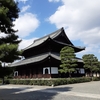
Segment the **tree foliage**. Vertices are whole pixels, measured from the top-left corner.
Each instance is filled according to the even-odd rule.
[[[16,35],[15,34],[17,31],[13,29],[14,25],[13,23],[19,15],[19,10],[17,1],[16,3],[15,0],[0,0],[0,33],[4,33],[7,35],[4,37],[0,37],[0,60],[2,64],[4,61],[4,66],[6,62],[7,63],[11,63],[15,60],[20,58],[21,52],[22,51],[18,50],[19,43],[22,41],[17,38],[20,38]],[[0,74],[1,72],[0,77],[2,77],[4,80],[4,76],[8,75],[11,71],[10,69],[12,68],[5,68],[1,66],[0,69]]]
[[[4,78],[4,76],[8,76],[8,75],[12,74],[13,70],[13,68],[9,67],[11,68],[7,67],[4,67],[0,66],[0,78]]]
[[[20,57],[22,53],[22,51],[20,50],[18,50],[18,45],[21,41],[22,40],[18,40],[18,36],[14,34],[9,34],[9,35],[5,37],[1,37],[0,40],[0,60],[2,64],[3,62],[5,66],[5,62],[6,63],[11,63],[15,60],[20,59]],[[8,75],[12,72],[12,69],[7,67],[5,68],[6,67],[4,66],[0,68],[0,74],[1,72],[0,76],[1,78]]]
[[[14,62],[13,61],[20,58],[19,56],[21,55],[21,51],[18,50],[18,45],[21,41],[22,40],[18,40],[18,36],[14,34],[9,34],[9,35],[5,37],[1,37],[0,40],[0,61],[8,63]]]
[[[71,77],[71,73],[77,70],[74,68],[77,66],[77,62],[75,52],[73,48],[66,46],[65,47],[61,49],[60,53],[61,63],[60,67],[59,72],[64,73],[69,73],[70,78]]]
[[[13,25],[13,21],[15,21],[19,14],[18,14],[19,12],[18,3],[13,0],[0,0],[0,29],[1,33],[4,32],[2,33],[9,34],[4,37],[0,37],[0,60],[1,62],[5,62],[9,63],[7,62],[12,62],[17,59],[19,59],[19,55],[22,53],[18,50],[18,44],[22,41],[17,39],[19,38],[16,34],[15,36],[16,31],[13,29],[14,23]]]
[[[20,59],[19,55],[20,56],[21,55],[21,51],[18,50],[18,45],[16,44],[17,45],[13,44],[2,44],[4,45],[0,45],[0,59],[2,62],[11,63],[15,60]]]
[[[13,20],[14,22],[16,18],[18,18],[19,13],[18,15],[19,12],[18,3],[13,0],[0,0],[0,28],[1,34],[3,32],[7,34],[10,34],[15,32],[16,31],[12,28],[14,27]]]
[[[98,71],[100,74],[100,61],[98,61]]]
[[[82,59],[83,57],[84,66],[85,70],[91,73],[92,75],[93,73],[94,72],[98,72],[100,70],[99,67],[99,63],[97,57],[96,58],[94,54],[85,54],[87,55],[83,55]]]
[[[14,34],[10,34],[5,37],[1,37],[0,40],[0,45],[3,44],[18,44],[22,41],[17,39],[20,38],[16,35]]]

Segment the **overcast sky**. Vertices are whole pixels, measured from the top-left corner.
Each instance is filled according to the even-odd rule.
[[[34,39],[36,39],[46,35],[62,27],[64,27],[65,30],[67,35],[72,42],[75,46],[79,46],[86,47],[85,51],[83,51],[77,54],[78,57],[82,57],[82,55],[87,54],[94,54],[100,60],[100,19],[100,0],[15,0],[19,2],[19,6],[20,10],[19,18],[14,22],[15,24],[15,29],[17,29],[19,30],[17,34],[18,34],[21,39],[23,40],[20,45],[20,49],[22,49],[33,43]]]

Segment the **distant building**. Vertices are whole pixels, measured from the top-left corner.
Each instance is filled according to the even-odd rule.
[[[67,77],[67,73],[66,76],[62,75],[58,72],[59,67],[61,63],[60,58],[60,50],[65,46],[69,46],[73,48],[74,48],[75,52],[79,52],[83,50],[85,50],[85,48],[81,47],[77,47],[72,44],[72,43],[68,38],[63,28],[60,29],[48,35],[38,39],[33,42],[35,43],[33,43],[29,46],[24,49],[23,56],[26,58],[23,60],[18,62],[11,65],[11,67],[15,67],[16,69],[16,71],[14,73],[14,77],[17,78],[48,78],[63,77]],[[79,77],[77,76],[82,76],[84,75],[83,62],[80,58],[76,58],[78,61],[78,67],[76,68],[77,70],[76,72],[72,73],[72,76]]]

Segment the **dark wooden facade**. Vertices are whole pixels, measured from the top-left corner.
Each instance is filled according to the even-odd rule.
[[[65,33],[63,28],[60,29],[46,36],[41,38],[34,41],[34,43],[29,46],[28,47],[24,49],[23,55],[25,58],[25,59],[19,62],[15,63],[10,66],[15,67],[16,67],[16,72],[15,70],[14,77],[17,78],[51,78],[64,77],[68,74],[64,75],[59,74],[58,70],[59,68],[60,63],[61,65],[60,58],[60,50],[65,46],[69,46],[73,48],[74,48],[75,52],[79,52],[85,49],[86,48],[78,47],[74,46],[71,42],[66,35],[66,33]],[[80,76],[84,75],[83,63],[81,59],[77,58],[78,62],[77,72],[73,73],[72,74],[73,77]]]

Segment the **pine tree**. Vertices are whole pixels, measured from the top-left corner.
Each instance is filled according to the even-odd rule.
[[[10,63],[14,62],[14,60],[20,59],[20,58],[22,51],[18,50],[18,44],[19,44],[21,40],[18,40],[18,36],[13,34],[11,34],[7,36],[0,39],[0,60],[2,64],[1,65],[3,64],[3,66],[1,66],[0,71],[1,72],[0,76],[3,80],[3,84],[4,82],[4,77],[9,75],[10,73],[11,75],[12,69],[11,68],[5,67],[5,63]]]
[[[2,32],[8,34],[15,33],[15,30],[13,28],[14,26],[13,21],[15,21],[19,14],[17,13],[19,13],[18,2],[16,2],[13,0],[0,0],[0,30],[2,34]]]
[[[100,70],[99,67],[99,63],[97,57],[96,58],[94,54],[85,54],[87,55],[83,55],[82,59],[83,57],[84,67],[86,71],[87,72],[91,74],[90,76],[92,77],[93,76],[93,72],[98,72]]]
[[[71,73],[77,70],[75,69],[77,65],[77,60],[75,59],[76,57],[74,49],[70,47],[66,46],[67,47],[62,48],[60,52],[61,63],[59,71],[61,73],[66,73],[64,74],[69,73],[69,77],[71,77]]]
[[[5,37],[1,37],[0,40],[0,59],[1,63],[4,63],[4,67],[1,66],[0,68],[0,72],[3,74],[0,74],[0,78],[1,77],[3,78],[3,82],[4,84],[4,77],[9,74],[10,74],[11,70],[10,69],[12,68],[5,68],[5,63],[12,63],[14,60],[19,59],[20,59],[21,52],[22,51],[18,50],[19,43],[22,41],[17,39],[20,38],[16,35],[15,34],[17,31],[13,29],[14,25],[13,23],[16,19],[17,17],[18,19],[19,12],[18,3],[17,3],[13,0],[0,0],[0,32],[1,34],[4,33],[8,35]]]

